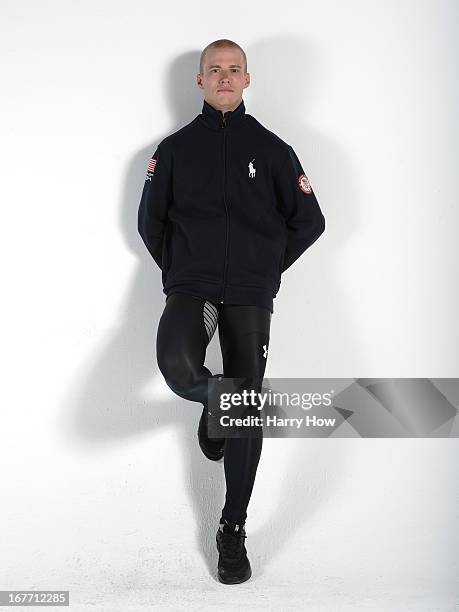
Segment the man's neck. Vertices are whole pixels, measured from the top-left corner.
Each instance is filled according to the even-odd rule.
[[[237,101],[234,105],[216,106],[207,100],[206,101],[207,103],[215,109],[219,111],[223,114],[229,111],[233,111],[238,107],[242,100],[242,97],[241,99]]]

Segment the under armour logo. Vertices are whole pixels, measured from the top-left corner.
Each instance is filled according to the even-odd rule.
[[[264,344],[263,347],[264,351],[263,356],[266,360],[268,353],[268,349],[266,344]]]
[[[250,178],[254,178],[256,173],[256,170],[254,166],[253,165],[254,160],[255,162],[255,158],[251,161],[250,161],[248,166],[249,170],[249,176]]]

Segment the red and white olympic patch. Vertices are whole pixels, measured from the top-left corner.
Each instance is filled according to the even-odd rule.
[[[308,177],[304,174],[301,174],[298,178],[298,185],[299,187],[304,193],[309,194],[313,191],[312,190]]]

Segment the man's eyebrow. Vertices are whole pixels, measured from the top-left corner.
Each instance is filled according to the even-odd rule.
[[[236,64],[233,64],[229,66],[231,68],[236,67],[241,68],[241,66]],[[215,67],[220,68],[222,67],[219,65],[213,65],[209,66],[209,70],[210,69]]]

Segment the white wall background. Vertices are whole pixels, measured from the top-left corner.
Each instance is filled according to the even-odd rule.
[[[2,385],[0,589],[70,589],[73,610],[203,610],[207,604],[215,610],[453,610],[458,601],[458,439],[266,440],[249,509],[247,545],[255,576],[248,583],[232,588],[216,583],[214,538],[224,494],[223,465],[204,460],[195,437],[201,407],[172,395],[156,367],[155,332],[164,304],[160,274],[137,234],[137,211],[147,161],[159,141],[200,113],[203,93],[195,84],[199,54],[204,45],[222,36],[238,41],[246,50],[253,83],[244,96],[247,110],[294,147],[312,183],[327,220],[326,234],[285,274],[276,300],[266,377],[458,377],[457,204],[458,124],[457,42],[459,9],[455,0],[252,2],[44,1],[1,1],[1,133]],[[221,360],[215,335],[205,364],[220,371]]]

